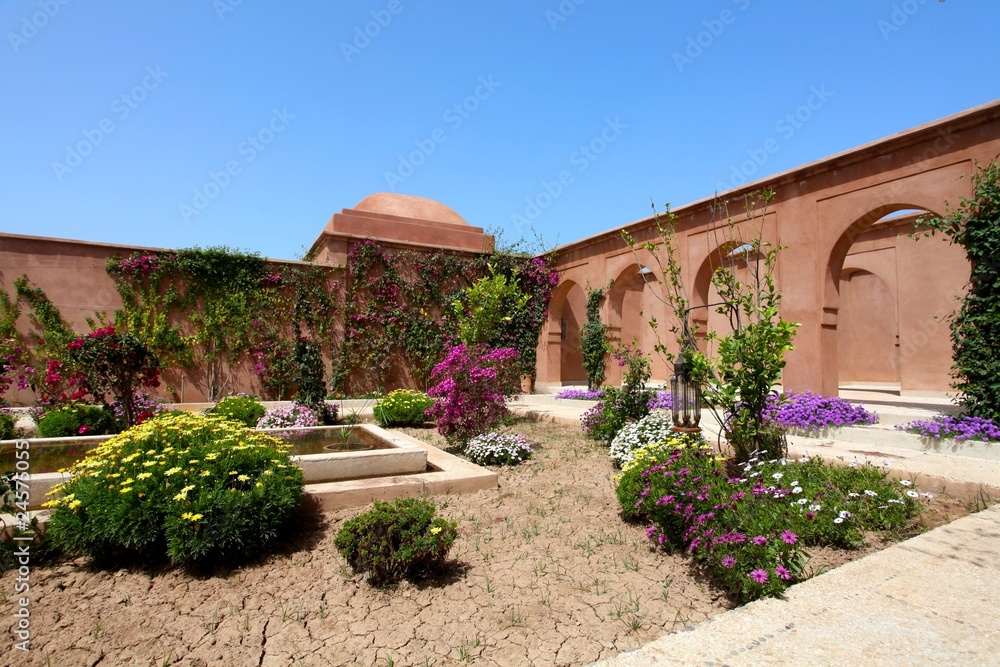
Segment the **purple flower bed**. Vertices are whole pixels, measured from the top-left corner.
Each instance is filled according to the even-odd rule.
[[[558,399],[583,400],[601,400],[604,395],[603,389],[592,390],[572,389],[566,389],[557,393],[554,397]],[[651,398],[648,404],[650,409],[671,409],[672,405],[671,395],[669,391],[657,391],[653,398]]]
[[[560,399],[583,400],[600,400],[604,394],[603,389],[590,390],[576,389],[566,389],[555,394],[555,398]]]
[[[898,425],[897,429],[906,431],[937,440],[944,438],[951,438],[957,441],[972,440],[982,440],[983,442],[1000,441],[1000,426],[991,420],[967,415],[957,416],[941,414],[930,420],[916,420],[905,425]]]
[[[657,391],[652,399],[651,398],[647,406],[651,409],[663,409],[670,410],[672,407],[672,398],[669,391]]]
[[[875,424],[878,419],[877,414],[837,397],[826,397],[811,392],[797,393],[787,392],[784,401],[779,402],[776,398],[769,400],[769,405],[764,412],[765,418],[786,428],[797,428],[809,430],[817,430],[832,427],[839,427],[858,424]]]

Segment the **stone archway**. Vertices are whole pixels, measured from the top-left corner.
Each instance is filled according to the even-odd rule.
[[[942,304],[950,302],[967,279],[968,269],[959,251],[940,238],[922,239],[912,237],[914,215],[903,218],[896,231],[879,234],[879,230],[892,222],[892,213],[918,209],[932,215],[946,200],[932,201],[921,193],[913,193],[910,198],[877,206],[854,219],[832,246],[826,266],[822,325],[823,393],[836,396],[843,381],[908,391],[944,391],[942,378],[947,378],[951,362],[951,352]],[[906,185],[895,184],[896,194]]]
[[[586,296],[584,290],[574,280],[566,280],[559,284],[554,291],[550,301],[547,324],[543,337],[546,341],[546,358],[547,366],[544,380],[546,384],[578,384],[586,382],[586,373],[583,366],[580,348],[580,330],[585,321]]]

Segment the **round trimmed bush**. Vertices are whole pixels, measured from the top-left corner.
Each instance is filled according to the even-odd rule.
[[[396,389],[377,402],[373,411],[376,422],[383,427],[408,426],[419,426],[428,420],[424,412],[433,405],[435,401],[420,391],[401,389]]]
[[[47,412],[38,420],[38,431],[40,436],[45,438],[68,437],[83,435],[100,435],[115,431],[115,419],[101,407],[79,403],[73,403]]]
[[[170,411],[103,442],[70,468],[71,479],[59,487],[60,498],[45,505],[53,508],[49,534],[55,544],[70,553],[81,553],[99,560],[118,556],[155,557],[166,555],[172,563],[189,564],[253,557],[274,542],[281,527],[299,506],[303,483],[302,470],[288,460],[289,445],[269,435],[241,427],[222,418]]]
[[[370,584],[381,585],[395,582],[405,577],[410,578],[425,574],[441,567],[453,542],[457,537],[457,523],[435,516],[436,509],[433,503],[423,499],[407,498],[389,502],[375,501],[374,508],[346,522],[335,537],[335,546],[356,572],[367,573]]]
[[[271,428],[308,427],[320,425],[320,421],[314,411],[304,405],[293,403],[286,406],[277,406],[266,411],[263,417],[257,422],[256,427],[260,429]]]
[[[214,406],[205,411],[208,414],[215,415],[238,423],[249,428],[254,428],[265,413],[265,407],[253,396],[228,396]]]
[[[490,432],[472,438],[468,443],[465,450],[465,454],[472,462],[482,465],[515,465],[530,458],[532,453],[531,446],[523,436],[517,434],[507,433]]]

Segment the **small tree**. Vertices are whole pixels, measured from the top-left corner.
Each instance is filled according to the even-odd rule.
[[[107,394],[112,396],[120,403],[126,428],[133,426],[136,422],[135,392],[141,387],[159,387],[159,362],[155,354],[134,335],[128,332],[116,333],[114,325],[109,325],[68,343],[68,354],[71,365],[85,378],[87,386],[92,394],[108,403]]]
[[[523,310],[531,296],[522,292],[516,278],[509,279],[505,275],[497,273],[492,265],[488,265],[490,276],[482,278],[465,290],[461,296],[452,303],[458,319],[458,336],[460,341],[466,345],[485,344],[495,344],[492,339],[500,328],[501,323],[509,322]]]
[[[971,265],[970,277],[966,293],[961,299],[960,309],[949,318],[953,350],[952,387],[959,392],[958,402],[972,415],[1000,422],[1000,163],[994,161],[984,167],[978,167],[973,176],[973,198],[962,198],[958,209],[943,217],[923,217],[917,220],[916,227],[926,229],[925,236],[941,231],[954,244],[962,246]]]
[[[606,377],[606,358],[610,350],[606,334],[606,327],[600,318],[600,305],[604,298],[604,291],[600,289],[590,289],[588,293],[586,308],[586,322],[581,331],[581,340],[580,344],[584,367],[587,375],[588,389],[596,389],[602,386]]]
[[[716,267],[711,280],[720,298],[720,303],[711,305],[728,320],[732,330],[724,334],[708,331],[706,339],[718,342],[718,356],[710,360],[698,350],[694,328],[690,322],[691,307],[678,258],[675,217],[668,209],[663,216],[655,214],[660,243],[649,241],[637,245],[624,229],[622,235],[639,262],[638,249],[646,250],[658,265],[662,292],[654,295],[672,311],[676,321],[670,327],[691,370],[692,378],[704,387],[704,400],[721,424],[721,434],[733,448],[738,459],[745,460],[756,450],[767,451],[773,456],[783,455],[785,448],[784,436],[765,418],[764,411],[773,386],[779,379],[797,324],[781,319],[778,309],[781,297],[773,274],[780,249],[763,240],[763,222],[774,192],[766,190],[748,195],[745,200],[745,224],[741,225],[730,216],[725,202],[716,206],[717,217],[726,219],[725,225],[713,224],[711,231],[715,249],[712,260]],[[673,358],[660,339],[659,323],[652,317],[649,322],[658,337],[657,350],[669,360]]]

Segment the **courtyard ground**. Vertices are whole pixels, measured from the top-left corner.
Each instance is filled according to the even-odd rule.
[[[582,665],[638,648],[672,631],[690,628],[737,606],[680,555],[651,550],[642,525],[625,523],[619,518],[611,465],[603,447],[582,437],[578,427],[518,419],[513,427],[535,445],[534,459],[514,468],[499,468],[500,488],[465,496],[436,497],[440,514],[459,523],[460,536],[452,549],[450,570],[437,577],[378,591],[353,574],[332,544],[341,523],[362,510],[355,509],[296,519],[278,552],[243,567],[196,574],[159,565],[143,564],[109,571],[94,568],[81,558],[33,568],[31,575],[31,652],[6,650],[0,663],[59,667],[108,665],[259,666],[283,665]],[[852,552],[810,548],[812,571],[826,571],[882,548],[877,539],[869,548]],[[939,525],[968,512],[963,502],[938,496],[925,515],[928,525]],[[14,572],[0,578],[5,626],[10,629]],[[444,444],[431,428],[405,430],[411,435],[440,447]]]

